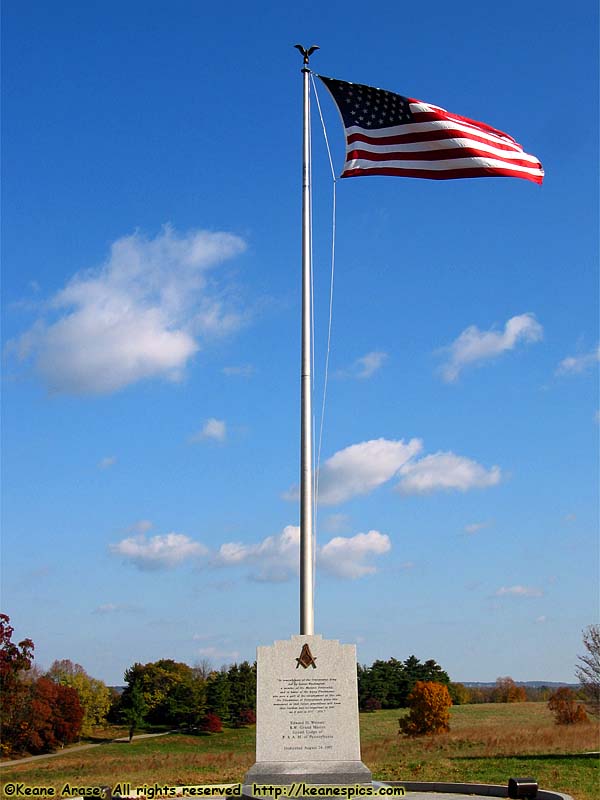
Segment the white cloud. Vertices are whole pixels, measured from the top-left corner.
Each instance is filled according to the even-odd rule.
[[[227,434],[225,421],[213,418],[209,418],[206,422],[201,430],[190,438],[190,443],[198,442],[210,439],[221,442],[224,442]]]
[[[298,574],[299,568],[300,530],[298,526],[287,526],[280,534],[268,537],[258,544],[244,544],[237,542],[223,544],[219,550],[215,563],[222,566],[249,566],[252,579],[263,582],[282,582]],[[359,533],[351,537],[335,537],[317,551],[317,561],[326,571],[339,577],[353,579],[374,573],[376,569],[371,560],[375,557],[388,552],[391,548],[389,536],[373,530],[366,533]]]
[[[473,489],[485,488],[498,484],[501,479],[501,470],[497,465],[488,470],[473,460],[450,452],[439,452],[406,464],[399,470],[400,481],[396,488],[402,495],[425,494],[440,490],[450,490],[467,491]]]
[[[331,533],[341,533],[348,529],[350,519],[349,515],[342,513],[333,513],[335,514],[330,514],[323,520],[322,527],[327,531]]]
[[[226,233],[195,230],[181,236],[167,225],[153,240],[137,233],[119,239],[112,244],[109,258],[101,267],[77,273],[46,305],[51,320],[41,318],[21,337],[9,343],[9,349],[22,359],[33,358],[37,370],[53,394],[104,394],[114,392],[140,380],[157,377],[175,381],[182,379],[186,365],[200,346],[199,338],[205,339],[235,330],[241,323],[240,315],[230,309],[222,291],[209,277],[209,268],[245,250],[245,244],[239,237]]]
[[[422,440],[415,438],[406,443],[402,440],[396,441],[381,438],[353,445],[339,451],[325,462],[318,477],[318,498],[321,505],[334,505],[345,502],[353,497],[366,494],[395,477],[401,478],[395,489],[402,494],[425,494],[442,490],[455,490],[464,491],[489,487],[498,484],[503,476],[498,465],[487,469],[471,459],[448,452],[439,452],[417,460],[413,459],[423,448]],[[297,485],[284,494],[284,499],[297,501],[299,495]]]
[[[320,549],[318,556],[319,563],[330,572],[338,577],[354,579],[375,573],[377,568],[369,562],[372,557],[385,554],[391,550],[391,543],[388,536],[372,529],[367,533],[359,533],[351,537],[336,537],[332,539]]]
[[[126,561],[130,562],[143,571],[157,570],[175,567],[187,561],[194,560],[208,553],[208,549],[200,543],[194,541],[185,535],[172,532],[164,535],[156,535],[148,539],[144,534],[126,538],[119,542],[109,546],[110,551],[116,555],[120,555]]]
[[[231,651],[213,646],[209,646],[207,647],[199,648],[196,652],[197,656],[212,659],[230,659],[237,660],[240,656],[240,652],[235,650]]]
[[[293,575],[298,573],[299,567],[299,553],[300,531],[299,527],[290,525],[285,527],[281,534],[267,537],[261,543],[249,545],[236,542],[223,544],[218,551],[216,563],[222,565],[231,566],[250,564],[256,567],[252,572],[252,576],[255,580],[274,582],[284,581]]]
[[[519,342],[535,342],[541,340],[543,335],[543,328],[532,313],[526,313],[510,318],[506,323],[503,331],[492,330],[482,331],[473,325],[464,330],[453,343],[441,351],[449,354],[448,362],[440,368],[443,379],[448,382],[455,382],[463,369],[468,366],[473,366],[495,358],[507,351],[514,349]]]
[[[98,468],[104,470],[109,468],[117,462],[117,458],[114,456],[108,456],[101,459],[98,463]]]
[[[128,613],[138,611],[137,607],[130,605],[114,603],[105,603],[95,608],[92,613],[99,615],[107,615],[117,613]]]
[[[543,624],[547,622],[547,619],[546,615],[541,615],[535,619],[536,624]]]
[[[360,379],[367,379],[380,370],[383,365],[388,358],[388,354],[381,351],[372,351],[355,360],[349,368],[336,372],[337,377],[342,377]]]
[[[142,519],[136,522],[127,529],[128,531],[138,533],[145,533],[153,527],[153,523],[149,520]]]
[[[495,596],[501,597],[502,596],[531,597],[539,597],[543,596],[543,590],[533,587],[529,587],[521,585],[515,585],[508,587],[501,587],[496,591]]]
[[[405,463],[423,448],[420,439],[411,439],[407,444],[403,440],[395,441],[381,438],[352,445],[336,453],[323,464],[318,477],[319,503],[329,505],[341,503],[355,496],[367,494],[392,478]],[[288,499],[294,499],[298,497],[297,488],[287,495]]]
[[[98,614],[108,614],[116,612],[119,610],[119,605],[111,603],[107,603],[101,605],[94,609],[93,613]]]
[[[191,636],[193,641],[211,642],[216,643],[222,646],[225,645],[230,645],[232,641],[231,638],[212,634],[201,634],[195,633]]]
[[[577,356],[573,356],[567,357],[560,362],[556,370],[557,375],[581,374],[589,369],[600,361],[600,344],[588,353]]]
[[[230,377],[250,377],[254,375],[256,371],[254,366],[251,364],[244,364],[246,365],[232,366],[226,366],[222,368],[222,373]]]
[[[469,535],[473,535],[486,528],[490,526],[491,523],[489,522],[478,522],[469,524],[464,527],[464,531]]]

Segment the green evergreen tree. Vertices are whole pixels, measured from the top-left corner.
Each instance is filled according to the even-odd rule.
[[[447,674],[432,658],[423,664],[416,656],[412,655],[403,662],[392,657],[387,661],[377,660],[369,667],[357,665],[357,673],[359,704],[360,710],[372,710],[379,707],[386,708],[406,707],[408,703],[408,698],[417,681],[427,681],[446,685],[450,682]]]
[[[230,722],[230,715],[229,708],[231,687],[228,678],[227,672],[222,671],[211,673],[206,684],[206,708],[207,712],[217,715],[223,721]]]
[[[140,681],[134,682],[130,686],[130,690],[125,697],[121,710],[121,717],[128,727],[129,739],[130,743],[136,730],[144,723],[147,707]]]
[[[230,680],[230,713],[232,724],[241,725],[245,724],[248,716],[248,712],[255,712],[256,706],[256,668],[245,661],[238,665],[233,665],[236,669],[234,681]]]

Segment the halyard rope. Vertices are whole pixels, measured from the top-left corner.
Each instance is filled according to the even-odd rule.
[[[325,124],[318,95],[313,73],[310,74],[325,141],[332,177],[332,228],[331,251],[331,264],[329,312],[327,344],[325,364],[323,394],[316,464],[315,475],[314,510],[315,545],[313,557],[316,561],[316,542],[319,477],[323,432],[326,403],[331,342],[335,263],[336,217],[336,190],[337,180],[334,168]],[[314,576],[316,570],[313,570],[313,582]]]

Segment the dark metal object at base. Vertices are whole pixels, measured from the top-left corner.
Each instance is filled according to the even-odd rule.
[[[532,778],[528,777],[526,778],[510,778],[508,782],[508,797],[513,800],[517,800],[519,798],[527,798],[532,799],[537,797],[538,789],[538,783]]]

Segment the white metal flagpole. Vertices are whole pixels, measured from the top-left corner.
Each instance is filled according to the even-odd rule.
[[[303,153],[302,176],[302,344],[301,367],[301,428],[300,491],[300,634],[312,635],[314,631],[314,594],[313,573],[314,543],[313,520],[313,477],[311,367],[312,348],[311,337],[311,286],[312,276],[311,231],[311,170],[309,85],[310,73],[308,65],[310,55],[319,47],[313,46],[307,50],[300,45],[294,45],[304,57],[303,76]]]

